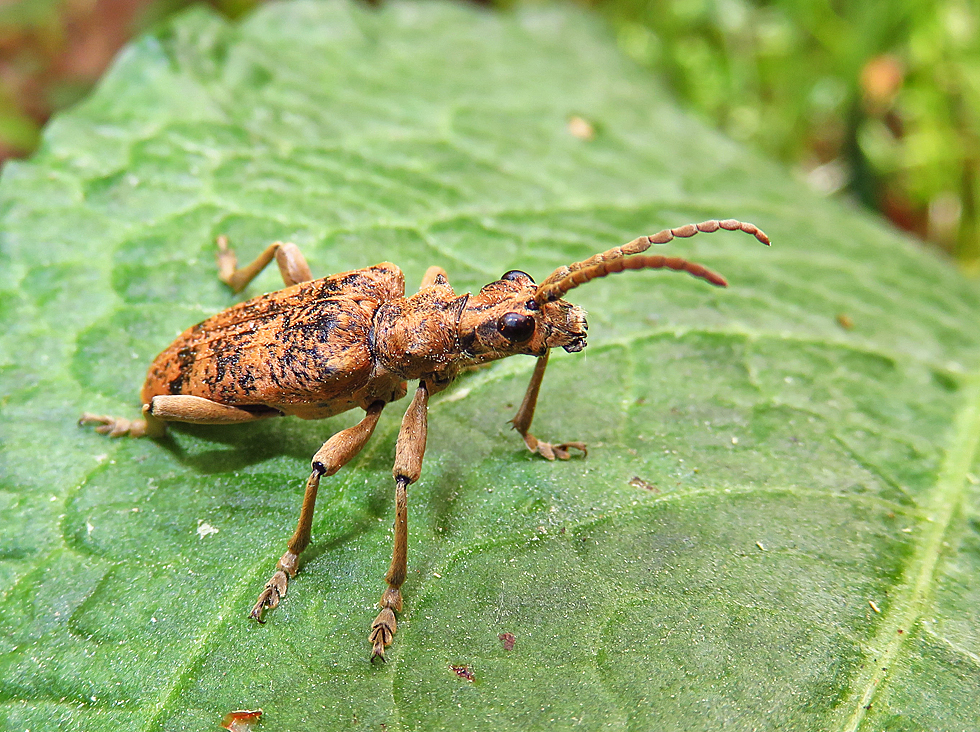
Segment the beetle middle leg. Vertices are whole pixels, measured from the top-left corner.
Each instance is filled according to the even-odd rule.
[[[402,610],[401,587],[407,575],[407,486],[419,480],[427,435],[427,406],[430,393],[427,381],[421,380],[412,402],[404,416],[397,440],[395,464],[393,470],[396,486],[396,514],[394,526],[394,540],[391,564],[385,578],[388,585],[379,602],[381,610],[373,622],[369,639],[373,646],[371,660],[378,658],[385,661],[385,648],[390,645],[397,628],[395,613]],[[439,384],[434,384],[435,390],[439,390]]]
[[[581,442],[568,442],[555,445],[540,440],[528,431],[533,418],[539,391],[548,361],[548,351],[543,355],[538,357],[533,374],[527,388],[525,395],[516,415],[511,421],[513,427],[522,437],[529,450],[541,455],[549,460],[561,459],[565,460],[571,457],[569,449],[579,449],[583,454],[587,453],[586,445]]]
[[[216,239],[219,250],[216,256],[219,272],[219,279],[226,284],[237,294],[243,289],[275,258],[286,287],[313,279],[311,271],[299,248],[293,243],[276,242],[270,245],[250,264],[242,268],[237,268],[237,257],[228,244],[228,238],[223,235]]]
[[[312,459],[312,471],[307,481],[302,508],[296,530],[287,545],[287,550],[277,563],[277,570],[267,583],[251,611],[250,616],[261,623],[263,609],[275,608],[286,593],[288,580],[297,574],[299,554],[310,544],[314,508],[321,477],[332,475],[358,454],[373,433],[385,403],[379,400],[369,406],[363,419],[356,425],[337,433],[325,442]]]
[[[421,281],[420,289],[423,289],[437,283],[440,277],[442,278],[442,284],[448,284],[448,274],[442,267],[436,266],[431,266],[426,271]]]

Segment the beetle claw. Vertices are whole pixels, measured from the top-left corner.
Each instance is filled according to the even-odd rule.
[[[262,624],[265,622],[262,618],[262,614],[265,608],[273,609],[278,606],[279,602],[286,594],[288,582],[288,577],[285,571],[279,569],[266,584],[257,601],[250,612],[250,617]]]
[[[535,443],[533,447],[529,446],[532,451],[551,461],[556,459],[563,460],[567,460],[571,458],[570,449],[575,449],[581,451],[583,456],[587,456],[587,448],[585,443],[579,442],[569,442],[558,444],[553,444],[535,439]]]
[[[551,446],[554,452],[556,458],[563,460],[567,460],[571,458],[571,454],[568,449],[575,449],[581,451],[583,457],[587,456],[587,448],[585,443],[579,442],[568,442]]]
[[[392,643],[393,637],[397,629],[397,623],[393,610],[385,606],[373,622],[369,639],[373,647],[370,661],[373,662],[377,658],[386,663],[385,648]]]
[[[92,424],[99,425],[94,429],[99,433],[114,438],[128,435],[132,437],[142,437],[148,433],[147,422],[143,420],[132,420],[84,412],[77,423],[81,426]]]

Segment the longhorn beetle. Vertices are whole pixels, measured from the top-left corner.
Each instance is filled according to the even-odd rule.
[[[295,244],[274,242],[249,266],[240,269],[225,237],[219,237],[217,259],[220,279],[238,293],[275,258],[287,288],[242,302],[184,331],[151,365],[141,394],[143,418],[135,421],[85,413],[79,420],[110,436],[163,436],[166,421],[226,425],[285,415],[320,420],[360,406],[367,413],[359,423],[330,437],[313,457],[298,524],[276,569],[250,612],[261,623],[263,610],[277,607],[298,569],[299,556],[310,542],[314,506],[321,478],[334,474],[364,447],[386,405],[407,395],[407,380],[418,380],[417,390],[404,416],[396,443],[394,547],[378,614],[371,626],[372,657],[383,659],[397,629],[395,613],[402,610],[401,588],[407,572],[407,486],[419,480],[427,433],[427,406],[430,396],[448,387],[460,370],[520,353],[538,358],[522,402],[512,423],[530,451],[550,460],[570,458],[570,450],[587,451],[583,442],[553,444],[537,439],[529,430],[551,347],[577,353],[586,347],[586,312],[562,298],[571,290],[596,278],[627,270],[666,268],[685,272],[721,287],[727,281],[703,266],[677,257],[643,254],[651,245],[721,229],[749,233],[768,246],[768,236],[754,225],[734,220],[710,221],[661,231],[555,270],[539,285],[526,273],[513,269],[475,294],[456,295],[443,268],[429,267],[416,294],[406,298],[403,273],[389,262],[316,280]]]

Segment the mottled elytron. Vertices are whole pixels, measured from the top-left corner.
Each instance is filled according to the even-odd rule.
[[[418,292],[406,298],[403,273],[390,262],[314,280],[300,250],[293,244],[273,243],[250,265],[238,270],[236,256],[219,237],[218,265],[220,279],[238,292],[275,258],[287,288],[242,302],[188,329],[152,363],[142,390],[143,418],[134,421],[85,413],[80,420],[109,435],[160,436],[169,421],[208,424],[238,423],[288,414],[305,419],[325,418],[358,407],[367,413],[359,423],[332,436],[314,455],[297,528],[250,614],[261,623],[263,610],[277,606],[297,572],[299,557],[310,541],[314,505],[321,477],[334,474],[358,453],[369,439],[386,404],[407,395],[407,381],[419,380],[398,434],[394,467],[396,516],[393,553],[379,612],[371,627],[372,660],[383,657],[396,631],[407,558],[407,487],[419,479],[426,440],[428,398],[447,387],[462,369],[520,353],[538,358],[523,400],[512,423],[529,450],[550,460],[570,458],[570,450],[586,451],[581,442],[553,444],[537,439],[529,430],[551,347],[577,353],[585,347],[587,326],[584,310],[562,299],[568,291],[591,280],[626,270],[667,268],[685,272],[722,287],[726,280],[700,265],[680,258],[643,254],[651,245],[721,229],[749,233],[768,246],[769,238],[754,225],[733,220],[709,221],[661,231],[555,270],[539,285],[526,273],[514,269],[474,294],[455,294],[442,268],[429,268]]]

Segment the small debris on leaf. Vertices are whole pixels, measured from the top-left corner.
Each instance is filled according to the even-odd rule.
[[[869,604],[872,610],[876,613],[881,613],[881,611],[874,601],[870,600],[869,599]]]
[[[458,666],[454,665],[450,665],[450,669],[459,677],[471,682],[474,680],[474,674],[468,665],[462,665]]]
[[[510,651],[514,648],[516,641],[516,636],[509,632],[505,632],[498,635],[498,639],[503,642],[503,647],[505,651]]]
[[[202,540],[207,536],[218,533],[219,529],[199,519],[197,530],[199,536]]]
[[[581,116],[575,115],[570,118],[568,122],[568,129],[569,133],[578,138],[584,140],[592,140],[595,136],[595,130],[594,126]]]
[[[645,480],[638,476],[634,476],[629,482],[629,485],[651,491],[657,493],[661,493],[657,486]]]
[[[255,710],[240,710],[231,712],[226,715],[222,722],[221,727],[232,732],[245,732],[253,724],[259,722],[263,713],[261,709]]]
[[[847,330],[852,330],[854,327],[854,322],[851,317],[844,313],[838,313],[836,316],[836,320],[838,324],[842,329]]]
[[[762,551],[766,551],[764,546],[760,541],[756,541],[758,542],[755,542],[757,547]]]

